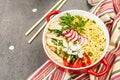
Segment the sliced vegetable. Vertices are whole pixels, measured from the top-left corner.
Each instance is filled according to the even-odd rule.
[[[70,41],[74,38],[76,34],[75,33],[77,32],[73,30],[72,36],[67,38],[69,39],[67,40],[71,40]]]
[[[69,42],[69,44],[68,44],[70,49],[73,51],[77,51],[78,48],[77,45],[74,45],[73,42]]]
[[[74,42],[78,40],[78,33],[76,31],[75,34],[74,38],[73,38],[70,40]]]
[[[82,35],[79,35],[79,44],[82,45],[86,44],[88,42],[87,38]]]
[[[71,30],[66,30],[68,31],[63,31],[62,34],[64,36],[68,34]]]
[[[72,28],[71,31],[67,34],[65,36],[67,39],[71,37],[73,34],[74,30]]]
[[[60,40],[59,39],[58,46],[63,46],[63,42],[64,41]]]
[[[54,49],[54,53],[58,54],[56,49],[55,51]]]
[[[68,53],[66,52],[64,52],[64,57],[68,55]]]
[[[78,54],[78,57],[81,58],[83,57],[84,51],[85,50],[80,50]]]
[[[89,57],[90,56],[93,56],[93,53],[92,52],[88,52]]]
[[[82,45],[84,44],[85,40],[86,39],[82,36],[79,36],[81,40],[80,40],[79,44]]]
[[[51,42],[55,44],[56,46],[57,44],[57,40],[52,38]]]
[[[82,67],[82,62],[80,58],[77,58],[77,59],[71,67],[73,68],[77,68]]]
[[[73,44],[77,44],[77,42],[73,42]]]
[[[70,65],[70,63],[65,59],[63,59],[64,65],[69,67]]]
[[[72,20],[73,22],[74,18],[70,13],[66,13],[66,15],[59,18],[61,19],[59,24],[63,26],[67,25],[70,26],[72,25]]]
[[[62,31],[55,29],[48,29],[49,31],[57,34],[57,36],[61,36],[62,35]]]
[[[84,53],[83,58],[78,58],[78,56],[76,55],[65,56],[63,60],[65,66],[71,67],[74,68],[84,67],[90,65],[91,63],[91,62],[90,58],[88,54]]]
[[[84,52],[83,59],[83,67],[87,66],[91,64],[91,60],[89,56],[90,55],[88,55],[85,53]]]
[[[72,65],[74,63],[76,59],[74,57],[71,61]]]
[[[95,24],[97,23],[93,20],[92,22]]]
[[[72,28],[73,29],[77,32],[80,33],[84,33],[84,28],[82,28],[86,25],[85,24],[90,20],[88,19],[85,21],[81,19],[83,18],[78,15],[75,16],[75,17],[68,13],[64,16],[60,17],[60,23],[58,23],[62,26],[64,26],[62,29],[62,33],[64,31]],[[73,24],[73,22],[76,18],[80,21],[76,22],[76,20]]]
[[[78,40],[79,36],[77,32],[75,30],[71,29],[72,30],[69,30],[65,32],[62,33],[64,37],[65,36],[68,40],[73,42]]]
[[[62,32],[70,29],[71,28],[67,25],[62,27]]]
[[[104,51],[104,49],[102,48],[100,48],[100,51]]]

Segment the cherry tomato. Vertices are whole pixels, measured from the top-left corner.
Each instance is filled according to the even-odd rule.
[[[72,68],[78,68],[82,66],[82,62],[80,58],[76,58],[78,59],[73,63]]]
[[[69,67],[70,65],[70,63],[65,59],[63,59],[64,65]]]
[[[83,63],[83,65],[84,67],[90,65],[91,63],[90,56],[89,58],[88,54],[85,53],[83,56],[84,60],[85,59]]]

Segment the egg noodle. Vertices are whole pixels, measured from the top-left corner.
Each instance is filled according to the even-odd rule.
[[[88,41],[89,43],[81,47],[87,52],[92,52],[93,53],[93,57],[92,55],[91,58],[92,62],[94,62],[98,59],[100,58],[101,54],[102,53],[105,46],[106,40],[105,42],[105,37],[103,31],[101,30],[99,25],[97,24],[95,24],[91,21],[90,21],[84,26],[85,30],[85,34],[88,39]]]

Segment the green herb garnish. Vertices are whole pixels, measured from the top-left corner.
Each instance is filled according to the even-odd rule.
[[[75,16],[79,19],[79,23],[77,24],[79,28],[80,27],[85,26],[85,24],[90,20],[88,19],[85,21],[84,21],[81,19],[83,18],[78,15]]]
[[[57,40],[52,38],[51,42],[55,44],[56,46],[57,44]]]
[[[62,28],[62,32],[69,29],[73,29],[79,33],[84,33],[84,27],[85,25],[89,21],[89,19],[86,20],[86,21],[82,20],[82,17],[79,16],[79,15],[72,16],[70,13],[66,13],[66,15],[65,16],[60,17],[60,23],[59,24],[64,27]],[[74,22],[74,19],[76,19],[77,18],[79,20],[78,22]],[[74,23],[73,22],[74,22]]]
[[[67,56],[69,54],[66,52],[64,52],[64,56]]]
[[[102,48],[100,48],[100,51],[104,51],[104,49]]]
[[[75,61],[78,57],[78,55],[70,55],[70,59],[72,62],[73,64]]]
[[[74,63],[76,59],[74,57],[72,60],[72,63]]]
[[[89,57],[90,56],[93,56],[93,53],[92,52],[88,52]]]
[[[62,52],[62,48],[60,47],[58,50],[58,54],[60,54]]]
[[[75,60],[74,55],[70,55],[70,59],[72,62],[73,63],[74,63],[76,59]]]
[[[49,31],[57,34],[57,36],[58,36],[62,35],[62,31],[55,29],[48,29]]]
[[[63,26],[62,28],[62,32],[67,30],[71,28],[70,27],[66,25],[67,26]]]
[[[93,20],[92,22],[95,24],[97,23]]]
[[[59,39],[58,46],[63,46],[63,42],[64,41],[60,40]]]
[[[74,55],[75,59],[79,58],[78,57],[78,55]]]
[[[75,42],[74,40],[73,44],[77,44],[76,40]]]
[[[74,59],[73,58],[72,54],[71,56],[70,54],[70,60]]]
[[[57,54],[57,50],[56,50],[53,52]]]
[[[61,19],[61,20],[59,24],[63,26],[67,26],[65,25],[71,26],[72,22],[74,19],[73,15],[72,17],[70,13],[66,13],[66,15],[59,18]]]

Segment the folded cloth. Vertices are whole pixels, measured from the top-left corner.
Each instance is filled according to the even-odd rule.
[[[105,56],[107,58],[108,64],[110,68],[108,72],[102,76],[98,77],[96,77],[92,75],[86,74],[88,73],[78,74],[70,74],[66,72],[60,70],[56,68],[54,64],[49,60],[47,61],[37,70],[27,79],[30,80],[120,80],[120,66],[119,68],[120,62],[120,0],[88,0],[88,3],[92,5],[94,7],[89,11],[92,13],[98,16],[105,24],[109,32],[110,36],[110,43],[108,51]],[[100,72],[106,67],[102,64],[101,64],[95,69],[96,72]]]

